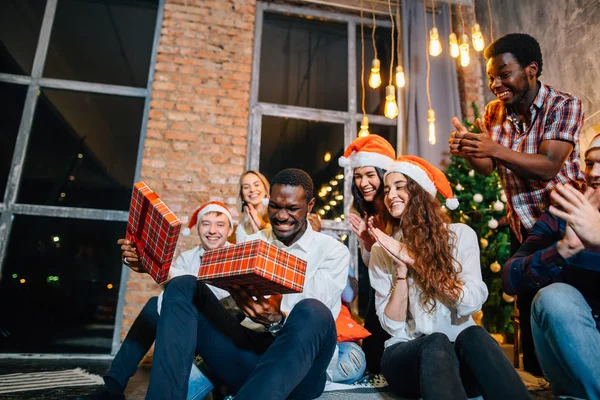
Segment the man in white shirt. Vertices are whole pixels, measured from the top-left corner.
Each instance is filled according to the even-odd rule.
[[[310,399],[318,397],[323,391],[327,375],[326,371],[336,349],[335,319],[340,311],[341,297],[348,275],[349,253],[346,247],[332,238],[314,231],[306,219],[314,204],[312,179],[306,172],[296,169],[287,169],[278,173],[271,182],[270,199],[268,211],[272,232],[262,231],[250,236],[247,240],[262,239],[308,262],[303,293],[276,295],[265,298],[250,287],[231,289],[232,297],[247,316],[261,327],[257,331],[241,325],[226,312],[206,284],[188,276],[175,277],[166,288],[158,330],[147,399],[184,399],[187,385],[187,367],[196,353],[202,356],[215,379],[224,382],[235,395],[235,399]]]
[[[129,378],[135,374],[138,365],[150,348],[155,339],[164,291],[159,296],[150,298],[134,322],[114,359],[108,372],[104,377],[105,385],[97,389],[93,393],[86,395],[82,399],[107,399],[116,400],[125,398],[123,393],[127,385]],[[197,276],[201,258],[206,250],[210,250],[229,245],[227,238],[233,233],[233,222],[230,212],[224,204],[219,202],[209,202],[197,208],[190,219],[188,226],[183,232],[183,236],[188,236],[192,228],[197,231],[200,241],[199,245],[181,254],[172,265],[169,271],[169,279],[183,275]],[[189,383],[187,387],[187,399],[199,399],[207,395],[214,388],[211,383],[190,360],[186,373],[189,377]],[[123,251],[122,256],[122,262],[136,272],[145,272],[142,268],[134,244],[125,239],[119,239],[118,243]],[[219,300],[231,296],[228,292],[212,286],[208,286]]]

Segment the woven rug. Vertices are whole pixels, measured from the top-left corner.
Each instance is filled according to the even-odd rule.
[[[67,370],[57,371],[49,371],[30,373],[17,373],[4,375],[0,375],[0,395],[8,393],[47,389],[65,387],[86,386],[103,384],[102,377],[88,373],[80,368]]]

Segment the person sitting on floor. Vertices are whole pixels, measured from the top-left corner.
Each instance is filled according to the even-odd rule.
[[[382,325],[390,334],[382,359],[382,373],[393,390],[403,397],[430,399],[464,399],[480,394],[486,399],[530,399],[527,389],[496,342],[482,327],[475,325],[471,315],[480,309],[489,293],[482,279],[477,234],[465,224],[451,224],[436,197],[439,191],[446,200],[446,206],[454,210],[459,204],[452,196],[451,187],[443,172],[419,157],[403,156],[397,159],[388,170],[384,179],[385,204],[394,220],[393,238],[370,224],[369,231],[377,242],[372,248],[369,270],[371,284],[376,292],[376,309]]]
[[[598,233],[600,217],[600,135],[596,135],[585,155],[585,176],[588,188],[584,194],[567,185],[558,185],[551,197],[557,203],[538,219],[526,240],[515,255],[505,264],[503,272],[503,288],[506,293],[518,294],[531,288],[541,288],[533,300],[531,311],[531,323],[536,352],[542,368],[556,395],[563,395],[600,400],[600,234],[591,235],[595,228]]]
[[[305,260],[307,264],[303,293],[276,295],[265,298],[251,287],[233,287],[230,291],[235,301],[249,318],[259,325],[260,329],[255,330],[239,324],[223,307],[207,285],[191,276],[180,276],[172,279],[166,288],[158,329],[147,399],[185,399],[188,377],[187,371],[195,353],[201,356],[215,378],[235,393],[236,400],[251,399],[314,399],[323,392],[327,376],[327,367],[337,362],[335,319],[341,308],[341,295],[348,277],[349,251],[344,245],[325,235],[314,231],[306,219],[315,202],[313,181],[307,173],[298,169],[286,169],[275,175],[271,183],[268,217],[273,230],[257,232],[247,240],[261,239]]]
[[[157,329],[164,291],[157,297],[150,298],[134,322],[114,359],[108,372],[104,377],[105,384],[93,393],[81,398],[83,399],[124,399],[124,392],[129,380],[135,373],[139,364],[154,342]],[[231,215],[226,206],[219,202],[209,202],[196,209],[189,222],[188,227],[182,234],[187,237],[190,229],[196,229],[201,244],[181,254],[172,265],[169,272],[169,278],[185,275],[197,276],[201,258],[206,250],[210,250],[229,245],[226,240],[233,231],[233,223]],[[212,382],[190,361],[191,368],[187,393],[187,399],[201,399],[213,390]],[[136,249],[132,243],[125,239],[119,239],[118,243],[123,251],[122,256],[123,263],[138,272],[143,272]],[[224,299],[231,295],[227,292],[216,287],[208,286],[218,299]]]

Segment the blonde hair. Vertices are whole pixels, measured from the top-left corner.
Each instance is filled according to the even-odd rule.
[[[267,196],[270,194],[270,185],[268,181],[265,176],[261,173],[255,170],[247,170],[240,176],[239,183],[239,190],[237,202],[237,206],[242,214],[242,218],[240,223],[244,228],[246,232],[251,232],[251,227],[250,223],[243,212],[243,197],[242,182],[245,177],[250,174],[257,176],[262,183],[265,189]],[[263,219],[267,219],[267,207],[263,207],[262,213],[258,210],[260,215]]]

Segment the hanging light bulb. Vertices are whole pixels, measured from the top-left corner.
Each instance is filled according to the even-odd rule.
[[[368,118],[367,116],[363,116],[361,121],[360,130],[358,136],[361,137],[365,137],[370,135],[369,128],[369,123]]]
[[[456,58],[458,58],[460,54],[459,51],[458,39],[455,33],[451,33],[449,36],[449,43],[450,53],[451,57]]]
[[[435,121],[435,112],[433,109],[429,109],[427,114],[428,116],[428,131],[429,135],[428,139],[430,144],[434,145],[436,142]]]
[[[381,85],[380,66],[380,60],[376,58],[372,60],[372,66],[368,84],[373,89],[377,88]]]
[[[439,39],[439,33],[437,28],[433,27],[430,31],[429,50],[429,54],[434,57],[440,55],[442,52],[442,48],[441,43]]]
[[[403,67],[399,65],[399,66],[396,67],[396,85],[399,89],[400,88],[404,87],[406,83],[405,76],[403,69]]]
[[[461,38],[461,43],[459,47],[460,52],[460,56],[461,66],[465,67],[469,65],[470,61],[469,50],[469,40],[468,35],[462,33]]]
[[[395,94],[396,88],[392,85],[388,85],[386,88],[386,99],[385,103],[384,112],[385,117],[389,119],[395,119],[398,115],[398,107],[396,101]]]
[[[476,23],[476,24],[473,25],[472,30],[472,38],[473,48],[478,52],[482,51],[485,47],[485,43],[484,38],[480,29],[480,25]]]

